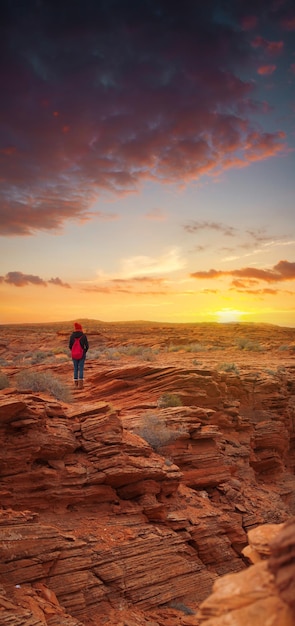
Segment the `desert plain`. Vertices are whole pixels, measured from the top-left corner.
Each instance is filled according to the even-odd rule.
[[[44,324],[0,325],[0,368],[1,495],[0,506],[0,625],[11,626],[190,626],[260,625],[289,626],[295,623],[295,444],[295,328],[241,323],[221,324],[170,324],[145,322],[111,323],[88,319],[80,320],[89,342],[83,390],[73,386],[73,369],[68,343],[74,321]]]

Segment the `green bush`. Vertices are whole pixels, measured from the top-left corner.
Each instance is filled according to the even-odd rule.
[[[176,394],[170,393],[165,393],[159,398],[158,403],[158,407],[162,408],[171,407],[182,406],[182,402],[180,397]]]
[[[15,378],[17,390],[27,390],[37,392],[43,391],[48,393],[57,399],[64,402],[70,402],[72,399],[72,395],[68,387],[63,382],[56,378],[49,372],[21,371]]]
[[[4,389],[9,387],[10,385],[9,380],[7,376],[7,375],[2,372],[0,372],[0,389]]]
[[[138,435],[147,441],[152,448],[156,451],[163,446],[173,441],[178,438],[182,431],[176,431],[168,428],[165,422],[162,422],[156,414],[152,414],[148,413],[142,418],[140,426],[135,431]]]

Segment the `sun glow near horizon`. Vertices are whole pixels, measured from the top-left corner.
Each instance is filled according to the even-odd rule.
[[[244,316],[246,316],[250,314],[247,312],[236,309],[228,308],[224,308],[220,310],[219,310],[214,313],[214,315],[216,318],[218,323],[222,323],[237,322],[245,321]]]
[[[258,303],[249,298],[248,302],[241,302],[238,295],[234,300],[233,294],[225,294],[205,293],[201,291],[187,292],[180,289],[177,293],[177,282],[174,289],[157,289],[152,286],[145,287],[145,281],[140,293],[134,293],[124,281],[98,284],[98,291],[79,286],[67,287],[67,283],[61,285],[58,281],[49,281],[32,285],[28,282],[29,276],[26,284],[16,286],[3,281],[1,286],[2,294],[0,324],[19,323],[43,323],[78,318],[98,319],[107,322],[118,322],[142,320],[165,323],[208,323],[212,322],[223,323],[266,323],[290,327],[295,327],[295,317],[294,302],[291,295],[286,296],[283,306],[277,307],[269,301],[263,300]],[[24,283],[26,277],[21,276]]]

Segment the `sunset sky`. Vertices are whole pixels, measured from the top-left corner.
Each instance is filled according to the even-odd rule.
[[[0,184],[0,323],[57,321],[89,318],[107,321],[142,320],[176,322],[264,322],[295,327],[295,3],[291,0],[70,0],[3,0],[1,13]]]

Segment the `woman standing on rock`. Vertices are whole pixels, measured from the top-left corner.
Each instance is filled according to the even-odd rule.
[[[71,354],[73,362],[74,372],[74,385],[81,389],[83,388],[84,372],[84,366],[87,352],[89,348],[88,340],[86,335],[83,331],[82,327],[80,323],[74,322],[74,332],[71,334],[69,342],[69,349],[71,350]]]

